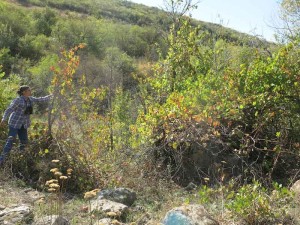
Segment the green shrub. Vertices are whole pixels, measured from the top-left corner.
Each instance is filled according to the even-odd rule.
[[[292,201],[292,194],[287,188],[280,185],[276,183],[274,185],[274,189],[270,194],[269,190],[264,187],[256,181],[252,184],[245,185],[241,187],[235,192],[229,192],[227,196],[227,201],[226,206],[232,213],[233,217],[236,217],[245,221],[249,224],[259,224],[268,222],[281,221],[287,219],[287,214],[288,206]]]

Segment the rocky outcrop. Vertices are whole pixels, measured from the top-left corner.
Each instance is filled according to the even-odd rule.
[[[120,203],[115,202],[105,199],[98,199],[91,201],[91,211],[100,211],[106,213],[111,213],[112,215],[116,214],[116,216],[120,216],[128,210],[128,206],[125,205]]]
[[[3,209],[3,207],[0,208],[0,224],[11,225],[22,224],[43,225],[70,225],[70,222],[65,218],[61,216],[54,215],[42,217],[40,218],[34,219],[34,215],[32,209],[29,205],[23,205],[8,207]]]
[[[126,217],[126,213],[130,210],[132,213],[137,212],[144,214],[136,221],[136,225],[152,225],[157,224],[146,211],[143,207],[134,204],[136,199],[136,193],[127,188],[118,188],[116,189],[104,190],[99,193],[92,199],[91,198],[88,206],[81,207],[79,206],[76,213],[80,214],[85,218],[81,224],[86,224],[87,220],[91,219],[88,223],[107,225],[115,224],[122,225],[127,225],[121,221]],[[36,225],[70,225],[74,218],[69,213],[68,218],[57,215],[53,215],[34,217],[33,206],[47,206],[49,198],[43,194],[32,189],[28,189],[24,190],[15,188],[6,185],[0,192],[6,193],[6,195],[2,195],[6,201],[2,201],[2,205],[0,205],[0,224],[11,225],[21,224]],[[168,212],[163,220],[163,225],[218,225],[218,222],[211,218],[202,205],[187,205],[181,207],[175,208]],[[15,201],[12,205],[10,201],[12,196]],[[93,216],[95,215],[101,215],[101,217]],[[10,196],[7,195],[9,192]]]
[[[1,210],[0,213],[0,224],[10,225],[21,224],[30,224],[33,219],[33,213],[32,209],[29,205],[23,204],[23,205],[7,207]]]
[[[133,191],[127,188],[117,188],[113,189],[109,189],[103,190],[98,193],[98,199],[107,199],[111,201],[121,203],[127,206],[131,206],[136,200],[136,193]]]

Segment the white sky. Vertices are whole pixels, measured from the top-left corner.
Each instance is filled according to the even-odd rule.
[[[226,27],[229,27],[236,30],[253,35],[259,35],[263,36],[267,40],[274,41],[274,28],[271,27],[278,23],[276,23],[278,19],[279,5],[280,0],[200,0],[200,3],[198,4],[198,8],[192,11],[192,16],[196,19],[209,22],[218,23]],[[130,0],[130,1],[150,6],[153,6],[164,9],[164,0]],[[193,1],[196,2],[197,0]]]

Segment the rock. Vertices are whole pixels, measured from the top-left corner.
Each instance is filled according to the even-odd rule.
[[[18,206],[8,207],[3,210],[0,211],[0,224],[4,224],[9,225],[18,224],[31,223],[29,222],[33,220],[33,213],[31,209],[28,205],[22,205]]]
[[[111,201],[106,199],[97,199],[91,201],[91,211],[96,211],[109,212],[113,212],[117,214],[118,215],[120,215],[126,212],[127,212],[128,208],[129,207],[125,205],[120,203]]]
[[[190,220],[188,216],[183,215],[181,212],[173,211],[174,212],[170,212],[166,217],[163,222],[163,224],[170,225],[192,225],[192,221]]]
[[[37,221],[32,224],[34,225],[70,225],[70,222],[65,218],[61,216],[55,215],[49,215],[51,216],[46,216],[38,219]]]
[[[192,204],[192,205],[183,206],[179,207],[173,209],[168,212],[163,220],[162,224],[167,225],[216,225],[220,224],[217,221],[210,217],[210,216],[203,206],[201,205]]]
[[[192,182],[190,182],[185,188],[184,186],[184,190],[189,191],[195,190],[197,187],[197,185]]]
[[[292,191],[295,193],[295,200],[298,201],[300,200],[300,180],[297,181],[292,185],[291,190]]]
[[[93,225],[110,225],[112,221],[112,219],[108,218],[104,218],[94,223]]]
[[[292,209],[291,207],[288,213],[292,215],[292,217],[295,221],[294,220],[295,224],[300,224],[300,192],[300,180],[299,180],[295,182],[290,189],[291,191],[295,193],[294,200],[295,205]]]
[[[59,216],[55,221],[53,224],[54,225],[70,225],[69,221],[65,218],[61,216]]]
[[[25,191],[23,192],[27,193],[33,191],[33,189],[32,188],[28,188],[23,190]]]
[[[129,189],[125,188],[115,188],[117,189],[113,189],[109,190],[110,189],[100,191],[98,194],[98,199],[107,199],[116,202],[121,203],[125,205],[130,206],[135,202],[136,198],[136,193]]]
[[[45,195],[40,192],[37,191],[32,189],[28,189],[24,191],[29,197],[32,203],[33,202],[34,202],[40,199],[45,198]]]
[[[93,224],[94,225],[127,225],[116,220],[113,220],[109,218],[104,218],[100,220]]]

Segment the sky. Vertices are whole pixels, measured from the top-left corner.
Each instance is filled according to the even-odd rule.
[[[269,41],[275,41],[274,35],[275,31],[274,27],[278,20],[279,6],[279,0],[200,0],[200,2],[197,9],[195,9],[191,12],[193,18],[203,21],[215,23],[220,24],[223,26],[231,28],[239,31],[245,33],[262,36],[264,38]],[[165,9],[164,0],[129,0],[133,2]],[[193,1],[196,2],[197,0]]]

